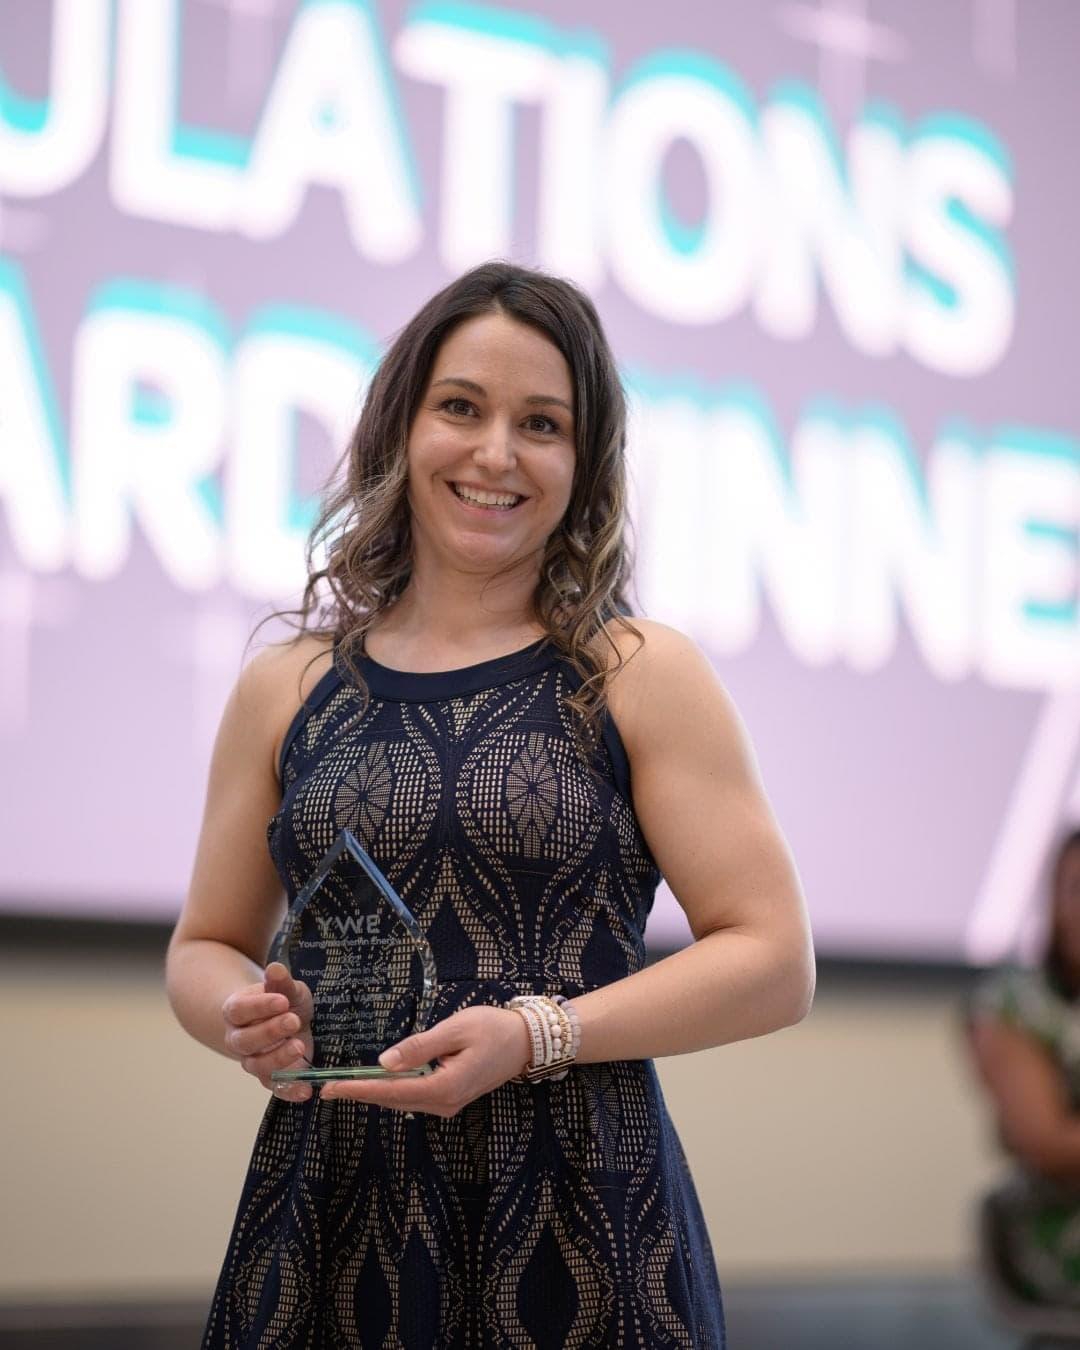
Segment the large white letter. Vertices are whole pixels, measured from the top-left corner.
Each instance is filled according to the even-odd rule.
[[[845,503],[842,446],[830,428],[811,422],[797,429],[790,462],[780,445],[769,412],[756,394],[734,392],[719,400],[659,392],[650,397],[642,385],[633,449],[642,598],[652,613],[688,628],[713,650],[741,650],[752,643],[759,628],[762,591],[767,592],[777,623],[793,650],[802,660],[816,664],[836,656],[841,613],[839,577]]]
[[[897,636],[897,595],[902,601],[914,638],[930,669],[942,679],[957,679],[969,674],[973,662],[978,598],[978,528],[982,469],[976,449],[957,436],[941,439],[931,450],[925,482],[901,429],[889,420],[857,422],[850,433],[851,483],[851,529],[846,636],[847,655],[857,669],[868,670],[883,666],[894,652]]]
[[[184,589],[201,590],[216,584],[221,572],[220,528],[206,499],[206,481],[217,467],[221,454],[226,412],[225,356],[222,343],[196,303],[182,293],[116,284],[80,326],[74,343],[72,449],[76,531],[75,556],[78,569],[89,578],[107,578],[121,571],[131,546],[131,516],[135,515],[166,573]]]
[[[916,358],[932,368],[951,375],[976,375],[992,367],[1006,351],[1013,331],[1015,300],[1011,264],[1001,232],[1010,219],[1014,200],[1005,155],[980,126],[957,119],[935,119],[919,132],[909,151],[907,181],[907,244],[911,257],[908,296],[905,311],[905,345]]]
[[[358,252],[380,263],[395,263],[409,256],[420,243],[422,228],[407,142],[396,110],[370,5],[360,0],[309,0],[298,13],[254,143],[249,181],[241,205],[241,225],[252,238],[264,238],[283,233],[298,216],[308,184],[319,183],[341,190],[352,237]]]
[[[987,457],[983,525],[983,666],[986,677],[997,683],[1032,688],[1075,686],[1080,677],[1080,615],[1078,611],[1078,543],[1080,539],[1080,447],[1067,440],[1016,429],[999,432]]]
[[[296,511],[295,421],[298,411],[311,416],[326,428],[332,451],[320,480],[324,479],[344,445],[374,363],[372,351],[364,338],[341,332],[342,324],[330,329],[319,315],[274,309],[259,319],[237,349],[234,378],[234,432],[226,473],[226,491],[230,576],[235,584],[256,597],[277,598],[296,593],[304,584],[304,544],[312,521]]]
[[[761,223],[767,251],[754,302],[755,312],[764,329],[781,338],[801,338],[811,333],[817,313],[817,267],[842,329],[855,346],[869,355],[887,355],[895,349],[900,326],[904,258],[901,245],[904,156],[901,140],[894,127],[882,119],[867,119],[851,131],[846,175],[831,130],[817,97],[800,87],[787,85],[763,112],[760,124],[771,197]]]
[[[602,217],[603,175],[603,134],[609,91],[607,68],[597,55],[582,51],[564,53],[554,66],[542,112],[541,125],[537,248],[540,264],[560,275],[571,276],[588,289],[597,288],[603,282]]]
[[[233,229],[243,178],[242,167],[248,147],[236,139],[213,132],[194,132],[177,126],[174,113],[178,102],[180,13],[177,0],[124,0],[119,9],[117,68],[110,183],[118,208],[137,216],[219,231]]]
[[[793,433],[790,459],[784,452],[769,412],[759,400],[733,397],[710,418],[708,451],[710,480],[703,588],[715,615],[713,626],[718,644],[737,649],[750,644],[758,629],[761,592],[767,596],[778,627],[798,659],[812,665],[823,664],[836,656],[842,610],[840,576],[846,503],[843,447],[831,426],[815,421],[800,422]]]
[[[749,295],[760,244],[760,179],[750,100],[732,74],[702,56],[691,62],[664,54],[641,67],[615,101],[608,127],[607,229],[612,270],[624,291],[654,315],[676,323],[709,324],[738,311]],[[663,193],[662,174],[666,154],[679,137],[689,141],[700,158],[708,185],[709,203],[699,238],[686,250],[671,235]]]
[[[701,550],[708,526],[703,477],[703,445],[705,417],[700,401],[675,394],[653,393],[627,375],[631,396],[630,434],[628,440],[631,498],[637,548],[637,583],[645,609],[657,618],[701,635],[704,618],[702,601]]]
[[[61,451],[54,401],[22,279],[12,264],[0,260],[0,500],[6,501],[9,532],[16,552],[26,567],[46,571],[58,570],[67,560],[67,524],[61,468]]]
[[[517,20],[493,10],[429,4],[421,6],[397,39],[394,53],[403,70],[414,78],[443,85],[446,89],[441,179],[440,255],[446,267],[455,273],[493,256],[504,256],[512,251],[514,102],[540,102],[554,67],[548,48],[551,37],[546,25],[527,19]]]
[[[39,106],[16,96],[0,75],[0,190],[15,196],[42,196],[55,192],[77,179],[95,157],[104,135],[108,102],[110,0],[53,0],[49,99]]]

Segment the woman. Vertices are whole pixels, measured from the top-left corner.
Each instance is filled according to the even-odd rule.
[[[1006,1279],[1025,1297],[1049,1304],[1080,1306],[1080,830],[1073,830],[1059,844],[1052,867],[1050,924],[1044,958],[1039,968],[996,971],[979,985],[972,1000],[969,1032],[977,1066],[995,1108],[1000,1138],[1019,1166],[1013,1180],[990,1197],[987,1210],[997,1256]]]
[[[520,267],[494,262],[466,274],[428,302],[395,340],[377,372],[349,449],[347,482],[328,503],[309,558],[326,545],[326,566],[312,567],[297,640],[259,653],[237,682],[217,739],[191,889],[169,951],[169,992],[183,1026],[269,1086],[272,1070],[305,1064],[312,1052],[310,998],[281,965],[262,966],[287,896],[294,895],[341,828],[351,828],[426,929],[437,960],[439,995],[431,1026],[381,1057],[393,1070],[438,1062],[430,1075],[280,1089],[268,1104],[206,1334],[206,1346],[722,1346],[720,1289],[700,1208],[651,1060],[765,1033],[800,1020],[811,1002],[814,964],[797,876],[758,781],[738,719],[706,660],[688,639],[661,624],[626,617],[625,404],[614,362],[592,303],[572,285]],[[643,926],[662,873],[687,913],[695,942],[645,969]],[[545,1017],[572,1002],[561,1050],[542,1043],[536,1013],[504,1005],[522,995],[546,997]]]

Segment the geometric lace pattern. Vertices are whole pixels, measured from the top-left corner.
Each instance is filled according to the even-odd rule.
[[[366,1346],[399,1350],[624,1347],[724,1347],[721,1294],[700,1205],[651,1060],[577,1065],[564,1080],[505,1084],[449,1119],[389,1111],[362,1103],[270,1100],[257,1136],[203,1344],[249,1350],[334,1350]],[[547,649],[534,646],[514,657],[436,676],[403,676],[363,661],[373,694],[365,710],[347,674],[335,667],[314,689],[287,742],[282,764],[283,800],[268,829],[270,851],[290,901],[343,827],[351,829],[427,932],[439,975],[434,1021],[474,1004],[497,1004],[518,993],[549,991],[575,996],[631,974],[645,964],[644,927],[660,876],[633,814],[621,747],[610,720],[591,766],[580,761],[565,700],[578,678]]]

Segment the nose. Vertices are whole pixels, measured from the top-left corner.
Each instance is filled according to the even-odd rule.
[[[492,419],[485,427],[473,451],[473,461],[493,474],[504,472],[516,464],[516,456],[513,441],[513,432],[509,423],[499,419]]]

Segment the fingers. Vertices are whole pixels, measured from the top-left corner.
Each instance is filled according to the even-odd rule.
[[[224,1039],[225,1048],[240,1059],[242,1067],[283,1100],[304,1101],[312,1096],[311,1084],[304,1083],[272,1084],[270,1076],[274,1070],[303,1068],[311,1063],[311,997],[306,985],[293,979],[287,969],[278,962],[268,967],[265,983],[248,986],[229,996],[221,1007],[226,1027]]]
[[[413,1034],[384,1051],[378,1059],[382,1067],[395,1071],[411,1068],[420,1068],[441,1056],[455,1053],[469,1044],[469,1034],[464,1019],[460,1015],[446,1019],[426,1031]]]
[[[243,1068],[254,1076],[279,1099],[293,1101],[305,1101],[312,1096],[313,1089],[311,1084],[303,1082],[283,1083],[274,1083],[270,1076],[275,1070],[304,1068],[310,1064],[308,1048],[301,1040],[291,1039],[265,1053],[245,1057],[241,1062]]]
[[[308,1063],[302,1042],[293,1038],[263,1053],[246,1056],[240,1061],[245,1071],[265,1080],[268,1086],[270,1075],[274,1070],[300,1068]]]
[[[271,1083],[267,1085],[277,1099],[286,1101],[297,1102],[307,1101],[312,1097],[314,1089],[310,1083],[302,1082],[293,1082],[291,1083]]]
[[[226,1031],[225,1042],[228,1049],[238,1056],[249,1056],[262,1055],[279,1046],[289,1038],[302,1031],[303,1023],[296,1013],[290,1011],[246,1026],[232,1027]]]
[[[236,1027],[247,1026],[287,1012],[290,1006],[288,998],[279,993],[268,993],[260,986],[251,986],[229,996],[222,1006],[223,1016],[228,1024]]]
[[[404,1112],[421,1113],[447,1118],[455,1116],[472,1097],[467,1094],[462,1094],[450,1080],[455,1077],[442,1068],[423,1078],[395,1080],[391,1079],[338,1080],[323,1084],[320,1094],[322,1100],[364,1102],[381,1107]]]
[[[458,1114],[467,1104],[507,1082],[521,1070],[523,1048],[518,1015],[505,1009],[479,1006],[460,1011],[423,1032],[416,1033],[383,1052],[379,1063],[392,1070],[422,1066],[437,1058],[439,1067],[424,1077],[346,1080],[329,1083],[321,1089],[323,1099],[361,1101],[387,1108],[450,1117]]]
[[[287,967],[281,962],[276,961],[268,964],[264,972],[264,985],[268,991],[283,993],[287,996],[290,994],[294,981]]]
[[[285,996],[288,1000],[289,1006],[297,1010],[310,1019],[312,1004],[310,991],[304,982],[295,980],[285,965],[280,962],[272,962],[266,968],[264,975],[264,986],[268,993]]]
[[[438,1059],[439,1065],[431,1074],[416,1078],[345,1080],[324,1085],[321,1095],[324,1099],[364,1101],[397,1110],[418,1111],[444,1117],[454,1117],[464,1105],[506,1080],[516,1069],[491,1063],[492,1032],[496,1024],[502,1029],[505,1010],[479,1007],[460,1011],[424,1031],[405,1038],[379,1055],[379,1064],[393,1072],[423,1067]]]
[[[442,1049],[443,1057],[431,1072],[421,1077],[400,1077],[335,1080],[322,1085],[321,1099],[364,1102],[403,1112],[419,1112],[446,1118],[453,1117],[485,1088],[477,1085],[476,1063],[471,1069],[462,1062],[470,1058],[467,1052]],[[431,1032],[414,1035],[391,1050],[400,1050],[410,1064],[393,1064],[393,1054],[389,1051],[380,1056],[380,1064],[395,1070],[426,1066],[434,1057]]]

